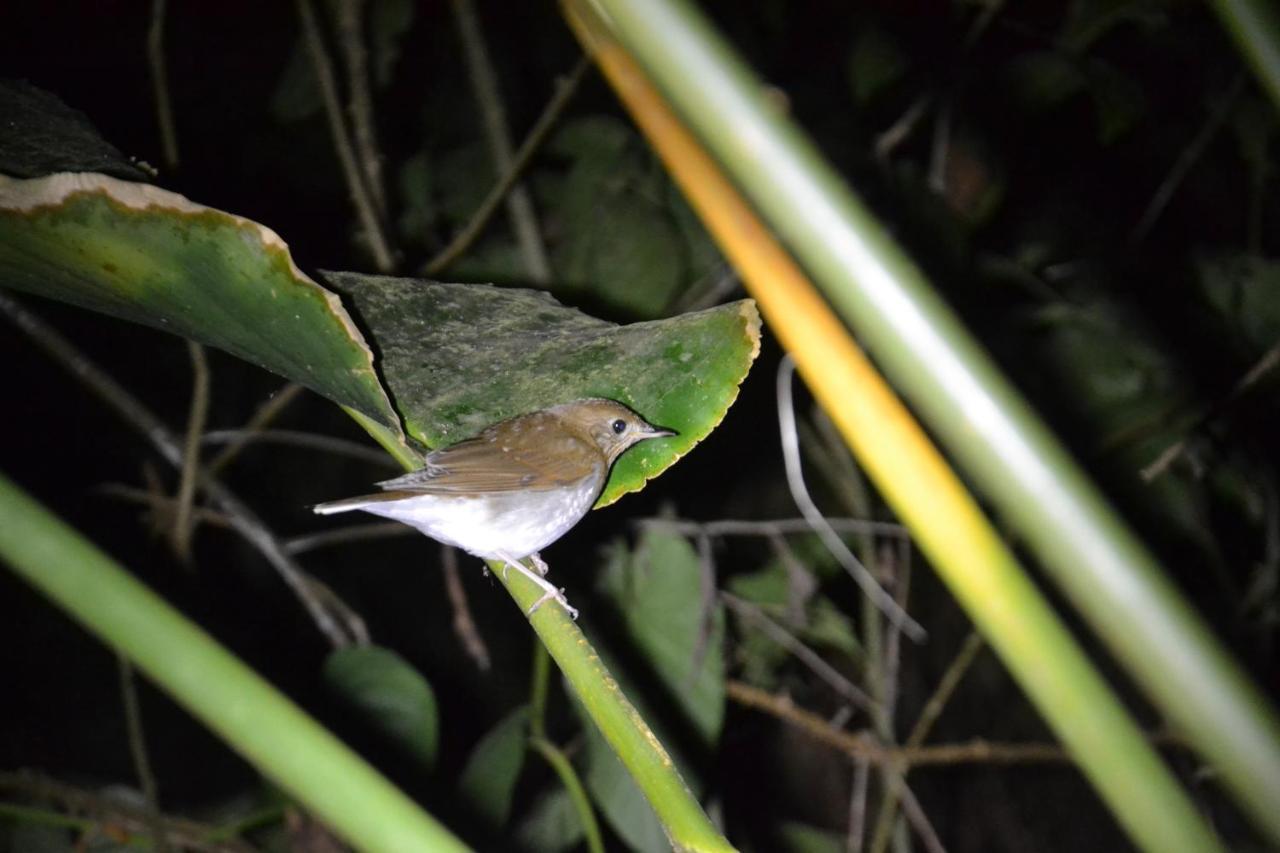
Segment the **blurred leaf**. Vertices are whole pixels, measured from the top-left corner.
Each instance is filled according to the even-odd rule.
[[[428,232],[435,226],[438,214],[434,201],[433,173],[427,151],[420,151],[403,162],[398,172],[397,181],[401,202],[397,225],[401,243],[420,246],[426,245]]]
[[[1082,53],[1088,50],[1118,27],[1127,24],[1134,24],[1147,31],[1167,26],[1168,22],[1167,10],[1170,4],[1167,0],[1074,0],[1058,40],[1065,50]]]
[[[535,182],[540,203],[545,207],[555,235],[552,258],[556,273],[555,292],[569,295],[588,294],[613,310],[641,318],[661,316],[680,287],[696,271],[705,271],[709,245],[706,235],[679,223],[674,205],[668,202],[670,183],[665,174],[655,170],[634,132],[616,119],[594,116],[567,123],[548,144],[549,157],[568,161],[561,175],[543,171]]]
[[[534,853],[559,853],[580,843],[584,834],[580,819],[570,796],[563,787],[558,787],[539,797],[527,816],[522,819],[515,834],[521,849],[526,849]]]
[[[416,5],[412,0],[377,0],[369,5],[368,36],[373,82],[376,87],[383,88],[391,82],[396,64],[400,56],[402,39],[412,26]]]
[[[846,849],[846,840],[844,836],[812,826],[792,821],[782,823],[777,829],[778,853],[843,853]]]
[[[1038,51],[1021,55],[1010,62],[1005,75],[1014,96],[1023,107],[1033,112],[1041,112],[1058,105],[1085,89],[1086,78],[1075,58],[1052,51]]]
[[[864,105],[887,87],[902,78],[908,66],[908,58],[896,41],[882,29],[871,25],[862,25],[855,38],[848,60],[848,74],[855,102],[860,105]]]
[[[1202,254],[1195,262],[1201,290],[1209,304],[1226,325],[1233,339],[1243,341],[1251,354],[1260,353],[1280,340],[1280,263],[1254,254],[1225,252],[1216,254]]]
[[[430,446],[447,445],[474,434],[496,421],[563,401],[598,395],[627,403],[651,421],[679,431],[678,437],[639,446],[618,461],[598,505],[607,505],[666,468],[715,428],[732,402],[758,348],[759,322],[753,303],[746,301],[659,321],[619,326],[584,315],[537,291],[327,272],[322,280],[347,297],[354,313],[378,344],[383,374],[412,435]]]
[[[457,228],[461,228],[471,217],[481,204],[497,179],[491,162],[483,147],[478,145],[468,145],[445,152],[433,160],[436,164],[435,175],[435,186],[437,202],[442,215]]]
[[[332,652],[324,664],[324,676],[330,686],[364,714],[370,722],[428,769],[434,766],[438,739],[438,717],[435,697],[428,683],[416,670],[392,650],[375,646],[352,646]]]
[[[1146,100],[1141,87],[1133,78],[1119,71],[1109,64],[1095,61],[1088,64],[1089,90],[1095,106],[1099,143],[1109,145],[1131,131],[1144,117],[1146,110]]]
[[[684,537],[651,529],[643,533],[633,554],[610,561],[598,586],[613,601],[621,616],[621,628],[635,649],[641,653],[679,707],[685,719],[692,723],[703,742],[709,745],[717,740],[723,720],[725,671],[722,651],[724,627],[723,606],[714,602],[707,639],[699,639],[702,623],[699,556]],[[706,651],[700,661],[695,660],[694,649],[704,647]]]
[[[289,57],[272,93],[269,108],[276,121],[283,124],[300,121],[320,112],[323,103],[308,47],[300,36],[290,51]]]
[[[584,719],[586,743],[585,756],[586,770],[583,781],[594,802],[609,824],[631,849],[645,853],[666,853],[673,848],[659,820],[642,792],[598,730]]]
[[[1245,93],[1240,96],[1239,102],[1231,114],[1230,123],[1241,157],[1249,166],[1254,180],[1261,183],[1273,170],[1271,150],[1276,139],[1280,134],[1280,118],[1269,102],[1255,95]]]
[[[522,705],[499,721],[475,746],[458,780],[459,794],[478,817],[496,829],[503,828],[509,819],[515,787],[522,769],[526,752],[528,708]]]
[[[817,596],[810,605],[808,622],[800,637],[809,645],[841,652],[855,659],[861,655],[862,649],[851,618],[844,613],[826,596]]]
[[[15,821],[11,823],[7,821],[0,824],[0,841],[3,845],[3,849],[15,853],[80,853],[80,849],[71,831],[64,828]]]

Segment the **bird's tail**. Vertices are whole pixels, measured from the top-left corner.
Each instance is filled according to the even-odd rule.
[[[313,505],[312,510],[317,514],[327,515],[361,509],[368,505],[370,501],[370,496],[361,496]]]

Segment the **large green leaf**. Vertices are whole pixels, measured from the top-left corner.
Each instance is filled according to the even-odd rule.
[[[343,405],[353,408],[395,431],[400,427],[374,369],[373,355],[336,296],[319,286],[296,267],[283,241],[274,232],[247,219],[193,203],[181,196],[150,185],[89,173],[62,173],[21,181],[0,176],[0,284],[152,326],[209,344],[305,385]]]
[[[324,663],[324,677],[331,687],[363,714],[372,725],[428,769],[434,766],[439,737],[437,706],[433,691],[420,673],[392,650],[372,645],[343,648],[333,652]]]
[[[601,500],[602,506],[635,489],[683,455],[721,420],[759,348],[759,317],[750,301],[660,321],[620,326],[587,316],[539,292],[341,273],[324,273],[324,281],[348,296],[362,329],[335,295],[297,269],[283,240],[259,223],[201,205],[157,187],[95,173],[71,171],[20,180],[0,175],[0,285],[55,298],[173,332],[220,348],[311,388],[363,416],[365,425],[395,453],[402,420],[412,436],[431,448],[461,440],[504,418],[582,397],[605,396],[629,404],[652,421],[681,432],[678,438],[637,448],[620,462]],[[32,175],[49,163],[74,171],[81,160],[125,175],[130,168],[80,117],[50,96],[0,83],[0,115],[12,106],[22,120],[0,122],[0,173]],[[56,148],[64,135],[77,155],[52,160],[35,157],[22,134],[37,133],[46,148]]]
[[[324,272],[322,280],[349,298],[352,310],[377,343],[385,380],[411,435],[431,447],[457,442],[506,417],[583,397],[609,397],[631,406],[652,422],[679,431],[677,438],[641,445],[621,458],[598,504],[605,505],[638,488],[685,453],[720,422],[758,350],[759,319],[753,302],[743,301],[669,319],[620,326],[588,316],[539,291],[332,272]]]
[[[509,818],[515,789],[527,750],[528,707],[522,705],[505,717],[486,734],[474,748],[458,780],[458,792],[479,817],[495,829],[503,828]]]

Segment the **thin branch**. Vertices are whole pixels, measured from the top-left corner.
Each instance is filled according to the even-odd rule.
[[[932,95],[924,94],[916,98],[902,115],[887,129],[876,136],[874,144],[874,152],[876,159],[882,162],[888,161],[897,147],[907,139],[927,113],[932,101]]]
[[[93,490],[108,497],[146,506],[156,518],[172,518],[176,504],[176,499],[154,490],[133,487],[118,483],[106,483]],[[208,507],[194,507],[192,518],[200,523],[231,530],[232,524],[227,515]]]
[[[153,93],[157,115],[157,122],[161,138],[164,166],[172,172],[179,166],[178,144],[169,89],[164,48],[164,35],[167,0],[153,0],[147,38],[147,51],[153,86]]]
[[[929,853],[945,853],[945,848],[911,789],[903,783],[901,793],[903,810],[915,830]]]
[[[1224,413],[1264,377],[1280,365],[1280,340],[1269,348],[1249,369],[1224,397],[1217,401],[1206,411],[1195,419],[1185,428],[1189,434],[1193,434]],[[1140,471],[1140,476],[1144,481],[1150,483],[1163,474],[1173,462],[1184,453],[1189,441],[1189,436],[1177,440],[1158,455],[1154,461]]]
[[[388,241],[380,223],[370,193],[360,171],[343,118],[333,66],[325,48],[321,31],[311,0],[297,0],[296,4],[302,23],[303,35],[312,59],[313,68],[318,82],[336,152],[364,234],[378,270],[385,273],[394,270],[394,261]]]
[[[513,189],[567,106],[590,65],[589,57],[583,56],[567,77],[557,80],[554,94],[515,154],[512,162],[464,226],[452,239],[449,244],[422,268],[422,275],[435,277],[459,259],[475,243],[499,206]]]
[[[198,342],[187,340],[188,349],[192,364],[192,396],[184,442],[179,486],[171,536],[175,552],[184,563],[190,559],[191,540],[195,530],[192,521],[192,509],[200,466],[200,438],[207,422],[210,393],[210,375],[204,347]]]
[[[474,3],[470,0],[453,0],[453,9],[473,91],[481,109],[486,139],[496,175],[505,175],[512,170],[514,161],[509,130],[495,72],[488,55]],[[533,282],[542,284],[551,281],[551,269],[542,240],[530,194],[523,186],[517,184],[511,188],[506,198],[508,211],[527,272]]]
[[[382,182],[382,166],[377,139],[372,104],[372,90],[368,70],[368,56],[363,37],[363,22],[366,0],[342,0],[338,5],[338,41],[343,54],[348,76],[349,109],[353,131],[353,139],[369,194],[380,221],[386,222],[388,209]]]
[[[206,433],[202,441],[212,444],[225,443],[237,448],[257,443],[267,443],[291,446],[336,455],[341,455],[386,468],[399,468],[386,453],[360,443],[321,434],[290,430],[269,430],[246,428],[233,430],[217,430]]]
[[[853,780],[851,786],[848,827],[846,837],[846,853],[862,853],[868,789],[870,773],[870,762],[864,758],[854,759]]]
[[[441,544],[441,560],[446,591],[453,611],[452,627],[467,654],[474,660],[481,671],[487,672],[492,665],[488,649],[471,615],[465,589],[461,581],[456,550],[450,546]]]
[[[128,742],[132,761],[142,792],[148,819],[154,840],[154,847],[161,853],[168,853],[169,845],[159,807],[157,783],[148,758],[139,703],[132,666],[123,655],[117,655],[117,666],[124,709]]]
[[[1227,119],[1244,87],[1246,75],[1241,71],[1229,86],[1225,94],[1220,98],[1201,129],[1182,151],[1152,197],[1130,235],[1130,242],[1135,244],[1143,241],[1169,204],[1178,188],[1206,150]]]
[[[810,496],[804,481],[801,465],[791,387],[795,366],[789,354],[780,361],[777,379],[778,414],[787,480],[794,500],[813,530],[863,591],[890,620],[899,624],[905,634],[916,642],[922,642],[928,635],[922,626],[906,613],[880,585],[833,529]]]
[[[904,745],[908,749],[920,747],[976,657],[983,646],[983,640],[975,631],[971,631],[943,675],[933,693],[927,701]],[[871,851],[875,853],[884,849],[893,826],[893,819],[900,799],[904,799],[906,770],[904,766],[893,778],[886,787],[872,838]]]
[[[586,846],[589,853],[604,853],[605,848],[599,826],[589,798],[575,769],[563,751],[543,737],[530,737],[529,747],[543,757],[560,779],[569,796],[583,829]]]
[[[392,521],[358,524],[295,537],[284,542],[284,550],[292,556],[317,549],[378,539],[420,535],[415,529],[399,522]]]
[[[0,771],[0,793],[44,803],[53,803],[64,812],[88,818],[68,818],[76,828],[87,830],[108,825],[121,828],[132,836],[145,837],[152,834],[150,818],[146,811],[134,804],[104,796],[99,793],[26,772],[19,773]],[[221,828],[183,818],[160,815],[168,839],[182,849],[204,853],[253,853],[254,848],[240,840],[226,840],[226,832]],[[6,811],[15,808],[6,804]],[[10,810],[9,817],[15,817]]]
[[[731,536],[772,538],[790,534],[811,534],[815,532],[809,521],[803,518],[748,520],[724,519],[705,522],[657,517],[636,519],[632,523],[642,528],[654,528],[669,531],[690,537],[705,535],[712,537],[727,537]],[[869,521],[851,518],[828,518],[827,522],[837,533],[863,535],[880,535],[906,538],[908,534],[902,525],[896,523]]]
[[[228,442],[227,446],[206,466],[211,474],[218,475],[253,440],[253,436],[263,430],[278,418],[288,406],[298,398],[305,389],[302,385],[292,382],[288,382],[261,404],[239,433],[239,437]],[[210,433],[206,433],[203,441],[210,442]]]
[[[759,626],[764,633],[789,652],[840,695],[855,705],[874,715],[877,704],[869,696],[802,642],[767,616],[761,609],[730,593],[722,591],[720,595],[721,600],[739,615]]]
[[[159,455],[176,468],[182,464],[183,448],[176,436],[137,398],[92,362],[61,335],[6,294],[0,293],[0,311],[29,336],[51,357],[102,399],[129,425],[144,435]],[[317,626],[337,649],[349,645],[353,635],[350,626],[358,619],[346,604],[341,604],[331,612],[314,590],[313,581],[285,550],[280,541],[246,504],[216,478],[202,470],[198,476],[198,483],[228,517],[234,529],[264,556],[302,603]],[[343,621],[342,627],[335,620],[335,614]]]
[[[787,722],[823,744],[856,760],[862,759],[878,765],[893,764],[906,768],[964,764],[986,764],[1009,765],[1040,763],[1074,763],[1072,758],[1060,745],[1049,743],[1005,743],[976,739],[959,743],[911,747],[886,748],[865,734],[857,734],[833,728],[826,719],[794,705],[792,701],[736,680],[726,682],[726,694],[731,700]],[[1167,733],[1156,733],[1149,736],[1152,743],[1161,746],[1185,748],[1183,742]]]

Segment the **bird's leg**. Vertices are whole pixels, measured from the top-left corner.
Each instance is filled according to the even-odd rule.
[[[530,616],[539,609],[542,604],[549,600],[553,600],[562,606],[572,619],[576,620],[578,616],[578,610],[568,604],[562,589],[558,589],[549,582],[537,571],[526,566],[519,560],[507,555],[500,555],[504,563],[504,580],[508,566],[515,569],[543,590],[543,594],[529,609],[526,615]],[[544,570],[546,563],[542,563]]]
[[[548,565],[546,563],[540,556],[540,554],[535,552],[528,557],[532,562],[539,574],[545,577],[549,569]]]

